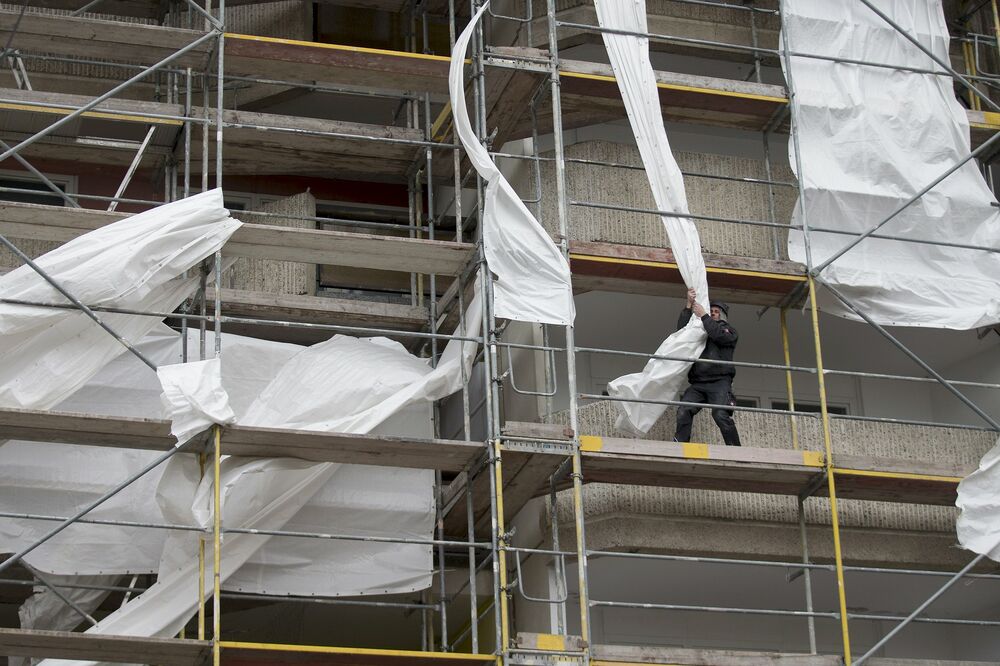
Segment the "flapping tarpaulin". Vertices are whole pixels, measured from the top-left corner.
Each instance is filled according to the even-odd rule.
[[[672,251],[686,285],[696,290],[698,302],[708,309],[709,301],[706,272],[696,225],[683,215],[689,212],[685,188],[680,170],[672,154],[662,119],[655,77],[649,58],[648,38],[631,35],[603,32],[602,36],[619,86],[658,210],[679,214],[661,216]],[[617,398],[636,398],[646,400],[676,400],[692,362],[651,359],[641,372],[619,377],[608,384],[608,395]],[[645,0],[594,0],[601,28],[637,33],[647,33]],[[687,326],[669,336],[654,353],[658,356],[697,358],[703,351],[707,336],[700,320],[693,316]],[[614,402],[620,411],[616,427],[621,430],[642,434],[649,430],[666,409],[666,405],[629,402]]]
[[[475,169],[486,182],[483,216],[483,245],[489,270],[493,273],[494,313],[497,317],[520,321],[566,325],[572,324],[575,313],[568,262],[501,173],[477,138],[470,121],[466,103],[463,76],[466,51],[480,18],[489,5],[487,1],[457,39],[453,49],[449,77],[449,92],[457,135]]]
[[[338,337],[310,348],[224,335],[222,358],[180,364],[180,337],[153,318],[128,315],[107,318],[159,370],[159,377],[96,324],[72,311],[23,306],[3,306],[1,354],[11,361],[0,370],[5,405],[120,416],[173,417],[174,432],[182,439],[212,423],[229,423],[236,416],[256,426],[430,437],[430,402],[458,390],[478,347],[476,342],[451,341],[434,369],[391,340]],[[432,535],[434,510],[432,471],[314,463],[294,459],[225,459],[222,488],[226,526],[421,539]],[[171,310],[197,282],[176,277],[218,249],[239,225],[221,206],[222,193],[215,190],[85,235],[37,260],[60,283],[85,302],[144,310]],[[142,636],[175,635],[197,606],[197,546],[191,532],[172,533],[122,525],[75,524],[25,558],[41,571],[64,576],[159,572],[158,583],[89,631]],[[431,546],[305,539],[273,540],[261,535],[229,534],[225,540],[222,575],[227,589],[260,593],[347,595],[398,593],[427,587],[431,573]],[[147,464],[156,455],[140,450],[9,441],[0,446],[0,505],[6,512],[68,515]],[[201,477],[195,457],[182,453],[90,513],[88,519],[209,526],[211,519],[212,482]],[[19,268],[0,282],[5,297],[62,302],[42,280]],[[47,523],[24,519],[1,519],[0,548],[10,553],[34,542],[48,530]],[[45,597],[24,611],[44,623],[61,621]],[[476,298],[467,311],[470,337],[478,336],[482,309]],[[41,376],[27,375],[41,365]],[[188,349],[197,344],[192,330]]]
[[[798,203],[792,221],[859,235],[878,224],[970,154],[970,131],[966,112],[956,99],[951,76],[793,56],[790,65],[795,90],[793,111],[802,160],[800,177],[805,195]],[[879,324],[968,329],[1000,322],[1000,254],[945,246],[939,242],[997,247],[1000,243],[1000,215],[996,201],[973,160],[969,162],[900,212],[880,230],[879,234],[928,241],[923,244],[869,237],[824,269],[821,276]],[[944,70],[881,17],[861,3],[820,0],[783,0],[784,35],[790,51],[936,71]],[[996,560],[1000,557],[1000,443],[982,459],[979,468],[959,484],[957,535],[962,546]],[[880,11],[944,62],[949,62],[949,36],[940,0],[873,0]],[[813,264],[820,265],[852,240],[852,235],[810,231]],[[803,233],[793,230],[789,237],[789,255],[796,260],[806,260]],[[857,316],[839,301],[820,301],[823,310],[853,319]],[[789,159],[796,165],[793,143]]]
[[[271,364],[275,371],[250,402],[226,381],[227,353],[222,354],[222,377],[240,424],[332,432],[375,433],[411,436],[430,423],[426,408],[433,401],[461,389],[462,366],[467,376],[478,345],[474,342],[451,340],[435,368],[409,354],[401,345],[386,339],[357,339],[339,335],[312,347],[298,350],[281,364]],[[433,471],[311,462],[284,458],[245,459],[231,457],[223,461],[221,489],[223,517],[227,528],[329,532],[390,537],[430,538],[434,516]],[[428,545],[350,542],[321,539],[277,539],[264,535],[229,533],[224,540],[220,572],[226,588],[263,593],[350,595],[403,592],[428,586],[431,574],[431,549]],[[172,533],[164,544],[157,583],[88,632],[145,636],[174,636],[194,613],[198,604],[197,538],[188,533]],[[211,477],[198,480],[195,461],[173,458],[160,480],[157,499],[165,518],[210,527],[213,513]],[[480,300],[474,299],[467,310],[468,337],[478,337],[481,319]],[[212,565],[205,572],[206,589],[212,589]]]
[[[892,213],[971,152],[968,116],[955,97],[952,77],[792,55],[793,116],[801,154],[801,179],[805,197],[796,207],[792,223],[833,230],[809,232],[814,266],[818,265]],[[1000,247],[1000,210],[974,161],[970,161],[883,226],[877,234],[926,241],[922,244],[869,237],[821,272],[821,276],[879,324],[964,329],[1000,323],[1000,257],[998,253],[942,246],[940,242]],[[858,2],[832,2],[828,0],[783,0],[782,9],[784,32],[790,51],[943,72],[939,66],[869,8]],[[949,36],[940,0],[875,0],[877,7],[944,62],[949,62]],[[793,229],[789,236],[789,256],[798,262],[806,260],[803,233]],[[854,313],[821,290],[822,310],[856,320]],[[790,144],[790,161],[795,168],[794,144]]]
[[[177,438],[178,444],[183,444],[195,435],[205,430],[213,424],[225,425],[235,422],[236,418],[230,404],[228,394],[222,384],[221,361],[218,357],[201,361],[163,365],[156,368],[162,390],[161,401],[164,407],[166,416],[171,420],[171,432]]]
[[[35,263],[53,277],[68,292],[87,305],[149,311],[170,312],[196,288],[198,277],[182,278],[182,274],[219,249],[241,224],[224,208],[222,190],[216,189],[137,214],[83,235],[38,258]],[[125,348],[79,310],[0,304],[0,407],[47,410],[67,398]],[[69,302],[29,266],[23,265],[0,279],[1,298],[56,304]],[[157,318],[103,312],[100,317],[130,343],[135,343],[158,324]]]
[[[962,546],[979,554],[985,555],[996,561],[1000,561],[1000,439],[994,448],[983,457],[977,470],[968,476],[959,484],[956,505],[961,511],[956,526],[957,536]]]

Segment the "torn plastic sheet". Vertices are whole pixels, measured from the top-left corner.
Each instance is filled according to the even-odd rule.
[[[221,362],[218,357],[201,361],[157,366],[157,373],[163,392],[161,397],[167,418],[171,419],[171,432],[176,438],[179,445],[214,424],[225,425],[235,422],[236,417],[229,403],[229,396],[222,384]]]
[[[63,631],[71,631],[82,624],[90,624],[79,612],[66,603],[48,587],[41,585],[35,585],[34,594],[21,605],[18,611],[21,629],[37,629]],[[117,585],[121,576],[116,575],[78,576],[63,576],[50,574],[45,576],[46,582],[57,588],[62,595],[72,601],[82,611],[92,615],[112,591],[104,588]]]
[[[406,412],[461,389],[462,366],[468,374],[478,345],[473,342],[450,340],[435,369],[413,357],[398,344],[383,339],[365,340],[336,336],[329,341],[300,351],[282,366],[249,407],[241,422],[251,425],[349,432],[413,432],[411,422],[390,421],[407,416]],[[242,459],[229,456],[223,464],[221,489],[225,527],[280,530],[299,520],[315,529],[318,518],[327,530],[400,536],[398,529],[430,535],[433,524],[433,473],[427,470],[399,470],[285,459]],[[137,598],[87,631],[117,635],[174,636],[198,608],[197,540],[189,534],[172,533],[165,546],[157,582]],[[342,594],[402,591],[394,586],[412,589],[430,584],[431,546],[407,544],[354,544],[332,541],[333,563],[346,562],[336,557],[338,551],[355,562],[344,572],[334,572],[326,583]],[[261,567],[284,565],[274,549],[310,539],[273,539],[269,536],[227,533],[222,550],[221,575],[227,587],[239,580],[239,585],[259,585]],[[338,516],[353,519],[353,524],[331,526],[323,511],[303,516],[301,510],[331,482],[337,486],[330,494],[347,493],[351,502],[384,501],[390,488],[411,488],[410,509],[423,517],[392,515],[373,525],[375,513],[355,512],[357,506],[345,506]],[[194,516],[200,525],[209,526],[212,515],[212,488],[209,479],[199,483],[193,502],[171,488],[191,473],[172,461],[162,479],[158,498],[165,517]],[[296,594],[315,594],[324,583],[293,570],[282,588]],[[469,337],[479,336],[482,306],[477,298],[468,306]],[[381,590],[372,590],[371,570],[380,566],[392,575]],[[211,590],[212,565],[205,570],[206,589]],[[412,557],[408,565],[393,560],[400,553]],[[358,557],[368,561],[363,572],[358,566]],[[226,355],[222,353],[224,382]],[[281,403],[275,413],[273,400]]]
[[[567,325],[572,324],[575,314],[569,265],[562,253],[524,204],[491,159],[487,151],[478,140],[470,122],[465,96],[463,70],[468,45],[482,15],[488,6],[488,1],[478,12],[458,38],[453,49],[449,75],[449,88],[456,133],[475,169],[486,182],[483,216],[483,243],[488,267],[493,274],[494,312],[497,317],[519,321]]]
[[[86,305],[153,311],[172,311],[196,286],[198,278],[182,279],[178,277],[220,248],[241,224],[224,209],[222,191],[216,189],[146,211],[87,233],[38,258],[35,263]],[[47,410],[72,394],[125,348],[81,311],[5,304],[0,304],[0,407]],[[1,298],[60,304],[68,301],[30,267],[24,264],[0,279]],[[158,324],[157,318],[103,312],[100,318],[131,343],[135,343]]]
[[[34,588],[34,593],[19,607],[18,612],[21,628],[55,631],[72,631],[83,623],[90,624],[79,612],[67,604],[49,588],[39,585]],[[82,611],[92,616],[111,592],[106,589],[88,589],[84,586],[96,588],[112,586],[118,583],[120,576],[59,576],[50,574],[45,577],[47,582],[59,589],[60,594],[70,600]],[[39,658],[8,656],[7,661],[8,666],[30,666],[38,663]],[[80,587],[63,587],[69,585]]]
[[[959,483],[956,504],[960,511],[956,526],[959,543],[964,547],[978,554],[985,555],[995,561],[1000,561],[1000,498],[997,493],[1000,488],[1000,439],[997,443],[983,458],[978,468]]]
[[[808,225],[861,234],[874,226],[970,153],[969,117],[955,97],[951,77],[792,56],[793,113],[802,162],[804,197],[793,214],[793,224],[802,224],[804,212]],[[968,329],[1000,322],[1000,257],[999,253],[868,238],[823,270],[821,276],[879,324]],[[784,0],[782,21],[791,51],[933,70],[941,68],[862,3],[821,0]],[[955,242],[992,247],[1000,247],[1000,210],[974,161],[970,161],[879,229],[879,234],[936,242]],[[946,63],[949,59],[949,34],[940,0],[875,0],[878,8]],[[818,265],[855,239],[851,235],[809,231],[813,263]],[[806,261],[803,232],[790,230],[788,246],[790,259]],[[820,291],[823,310],[850,319],[859,318],[836,299]],[[795,167],[794,145],[790,142],[790,162]]]
[[[673,156],[663,123],[655,77],[649,58],[648,38],[604,32],[602,36],[617,80],[658,210],[689,213],[685,188],[680,170]],[[617,398],[636,398],[646,400],[675,400],[684,386],[691,362],[650,359],[641,372],[620,377],[608,383],[608,395]],[[685,284],[696,290],[698,302],[708,307],[709,301],[706,271],[697,229],[689,218],[675,216],[661,216],[672,250]],[[638,33],[647,33],[645,0],[594,0],[601,28]],[[655,355],[697,358],[703,352],[707,337],[700,319],[693,316],[686,327],[670,335],[656,350]],[[615,401],[619,414],[615,428],[636,434],[645,434],[666,410],[666,405]]]
[[[147,451],[47,443],[7,441],[0,449],[0,511],[58,516],[70,514],[82,504],[97,497],[157,456]],[[338,575],[352,568],[350,562],[342,562],[352,546],[346,541],[275,539],[251,563],[257,571],[235,576],[227,588],[249,592],[312,594],[381,593],[393,586],[397,573],[414,567],[404,561],[408,554],[390,544],[384,550],[399,552],[401,561],[386,560],[386,553],[364,552],[360,557],[377,562],[349,585]],[[345,465],[346,471],[322,489],[287,526],[287,530],[328,532],[360,526],[361,530],[379,528],[377,534],[426,538],[427,508],[420,503],[432,481],[421,480],[417,495],[386,470],[381,487],[372,473],[390,469]],[[25,558],[40,571],[60,574],[155,573],[160,566],[166,531],[110,525],[75,524]],[[196,458],[181,453],[170,464],[173,477],[161,483],[163,469],[156,469],[89,514],[90,519],[195,525],[190,508],[200,480]],[[131,353],[116,358],[78,392],[56,408],[61,411],[151,418],[163,417],[157,378]],[[301,346],[223,334],[222,376],[235,412],[241,416],[292,357],[302,350]],[[46,521],[0,519],[0,542],[5,550],[16,550],[40,538],[52,525]],[[180,359],[180,336],[163,325],[137,344],[140,351],[157,364],[167,364]],[[428,410],[416,406],[394,417],[382,427],[390,434],[431,437]],[[357,507],[361,487],[378,499],[367,509]],[[379,509],[394,512],[390,519],[400,526],[399,531],[370,513]],[[396,591],[415,589],[403,576]],[[189,349],[197,349],[197,332],[189,335]],[[160,505],[182,508],[175,513],[163,512]],[[328,549],[314,557],[305,555],[315,548]],[[354,516],[365,516],[361,524]]]

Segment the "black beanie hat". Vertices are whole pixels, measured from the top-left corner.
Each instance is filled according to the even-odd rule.
[[[720,301],[710,301],[710,307],[718,307],[723,312],[726,317],[728,317],[729,310],[729,306],[725,303]]]

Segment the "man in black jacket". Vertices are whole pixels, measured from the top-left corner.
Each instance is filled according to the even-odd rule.
[[[689,290],[687,307],[682,311],[678,321],[678,330],[686,326],[693,314],[700,317],[708,336],[706,347],[699,358],[731,362],[738,338],[737,330],[727,322],[728,306],[721,302],[710,302],[710,313],[697,303],[694,290]],[[722,405],[736,405],[732,392],[732,382],[735,375],[735,366],[715,363],[694,362],[688,374],[689,386],[679,400],[683,402]],[[726,445],[740,446],[739,435],[732,415],[734,410],[715,406],[712,410],[712,418],[718,426]],[[693,418],[700,411],[700,407],[680,406],[677,413],[675,441],[684,442],[690,441]]]

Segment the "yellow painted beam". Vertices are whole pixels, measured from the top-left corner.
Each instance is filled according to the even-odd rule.
[[[930,481],[946,483],[958,483],[962,481],[962,477],[897,472],[893,472],[870,470],[859,470],[839,468],[834,467],[832,471],[836,474],[848,476],[861,476],[877,478]]]
[[[683,457],[691,459],[709,459],[710,457],[708,445],[703,443],[698,443],[684,442],[682,445]]]
[[[236,33],[225,33],[226,39],[290,45],[329,50],[333,50],[358,53],[370,55],[381,55],[402,58],[450,63],[450,57],[434,55],[346,45],[269,37]],[[472,62],[467,59],[467,63]]]
[[[671,262],[664,262],[582,254],[570,252],[570,258],[585,261],[591,261],[601,263],[642,266],[671,269],[678,269],[678,264]],[[717,267],[706,267],[707,273],[713,273],[765,278],[799,282],[805,282],[807,278],[803,275],[794,275]]]
[[[681,444],[681,457],[686,459],[707,460],[712,459],[711,449],[707,443],[685,442]],[[597,453],[604,451],[604,440],[603,436],[587,435],[580,435],[580,451],[587,453]],[[821,468],[825,466],[825,457],[823,453],[818,451],[804,451],[799,452],[801,456],[801,464],[805,466]],[[736,463],[730,458],[721,458]],[[678,457],[673,455],[668,457]]]
[[[970,125],[977,128],[1000,130],[1000,113],[988,111],[980,111],[985,122],[982,123],[974,122]]]
[[[177,120],[148,117],[124,113],[89,111],[82,114],[83,117],[105,119],[118,121],[137,122],[147,124],[181,126],[184,122]],[[74,112],[74,109],[64,109],[31,104],[9,103],[0,103],[0,109],[5,110],[48,114],[66,116]]]
[[[770,102],[780,104],[787,104],[787,98],[781,97],[717,89],[658,82],[657,87],[661,89],[686,92],[693,92],[701,94]],[[567,78],[576,78],[615,83],[616,79],[612,76],[567,71],[561,70],[559,76]]]
[[[684,666],[680,664],[670,663],[635,662],[616,661],[598,660],[591,660],[591,666]]]
[[[441,140],[446,135],[452,124],[450,120],[452,110],[450,100],[440,111],[431,128],[431,136],[432,140]]]
[[[490,654],[456,653],[447,652],[361,648],[290,644],[245,642],[237,641],[220,641],[220,646],[224,649],[238,649],[281,652],[295,652],[315,654],[333,654],[379,656],[407,658],[437,659],[446,660],[471,660],[497,662],[498,656]]]
[[[537,639],[536,648],[541,650],[564,651],[566,650],[566,636],[553,634],[538,634]]]

